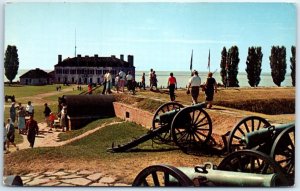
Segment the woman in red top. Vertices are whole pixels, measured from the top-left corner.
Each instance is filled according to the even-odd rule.
[[[170,75],[168,79],[168,85],[170,97],[171,101],[175,101],[175,89],[177,89],[177,84],[176,79],[173,75],[173,73],[170,73]]]

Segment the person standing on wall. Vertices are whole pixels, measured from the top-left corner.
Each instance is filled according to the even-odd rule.
[[[123,93],[124,91],[125,81],[126,75],[124,71],[123,73],[122,69],[119,73],[119,77],[120,85],[119,83],[120,87],[120,89]]]
[[[217,93],[217,85],[216,81],[213,77],[212,78],[213,74],[214,73],[210,72],[208,73],[208,77],[206,81],[205,88],[206,86],[205,90],[206,98],[207,108],[211,108],[212,107],[212,103],[214,95],[214,93]]]
[[[193,72],[193,76],[189,79],[189,83],[187,91],[187,94],[191,93],[192,99],[192,105],[194,105],[198,103],[197,100],[199,95],[199,91],[201,83],[201,79],[198,75],[198,71],[194,70]],[[191,92],[190,90],[191,87]]]
[[[109,94],[113,93],[111,91],[112,80],[112,76],[110,71],[108,71],[106,75],[106,92],[104,93]]]
[[[142,76],[142,80],[141,82],[142,84],[141,83],[143,90],[147,89],[145,87],[145,73],[143,72]]]
[[[150,90],[154,89],[153,88],[153,70],[151,67],[149,74]]]
[[[169,77],[168,80],[168,84],[167,86],[169,89],[170,100],[173,101],[175,101],[175,89],[177,89],[177,85],[176,78],[174,77],[172,72],[171,72]]]

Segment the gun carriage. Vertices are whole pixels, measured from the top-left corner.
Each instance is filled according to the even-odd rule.
[[[151,139],[155,142],[165,143],[166,144],[170,143],[174,143],[185,152],[198,148],[205,144],[210,140],[212,131],[212,122],[210,117],[207,112],[203,108],[207,105],[203,103],[183,108],[183,105],[176,102],[169,102],[159,107],[155,113],[152,122],[152,127],[148,133],[126,144],[115,146],[114,145],[107,150],[114,152],[123,152],[128,150],[146,141]]]

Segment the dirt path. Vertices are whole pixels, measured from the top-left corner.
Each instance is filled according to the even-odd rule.
[[[44,123],[39,123],[39,127],[40,131],[39,135],[36,137],[34,147],[55,147],[64,145],[80,139],[85,137],[91,134],[108,125],[118,124],[124,122],[113,122],[108,124],[104,123],[104,124],[94,129],[88,131],[74,138],[64,141],[60,141],[58,136],[61,132],[62,133],[61,129],[54,129],[51,131],[49,131],[49,127],[46,126],[46,123],[42,122]],[[27,137],[26,135],[22,135],[22,136],[24,140],[23,142],[17,145],[18,146],[20,150],[30,148],[29,146],[29,142],[27,141]],[[16,149],[12,150],[15,151],[15,150]]]

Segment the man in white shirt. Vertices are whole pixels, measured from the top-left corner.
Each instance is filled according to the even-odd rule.
[[[120,87],[122,92],[124,92],[124,88],[126,75],[124,71],[123,73],[122,69],[119,73],[119,87]]]
[[[26,114],[28,115],[32,115],[33,117],[34,113],[34,108],[32,104],[31,105],[31,101],[28,101],[28,104],[26,106]]]
[[[199,95],[199,91],[201,83],[201,79],[198,75],[198,73],[195,69],[193,72],[193,76],[189,79],[189,83],[187,91],[187,93],[190,92],[190,88],[191,88],[192,104],[197,104],[197,100]]]
[[[106,82],[106,94],[110,94],[111,92],[112,77],[111,73],[110,72],[109,70],[107,74],[106,72],[106,76],[105,76],[107,81]]]

